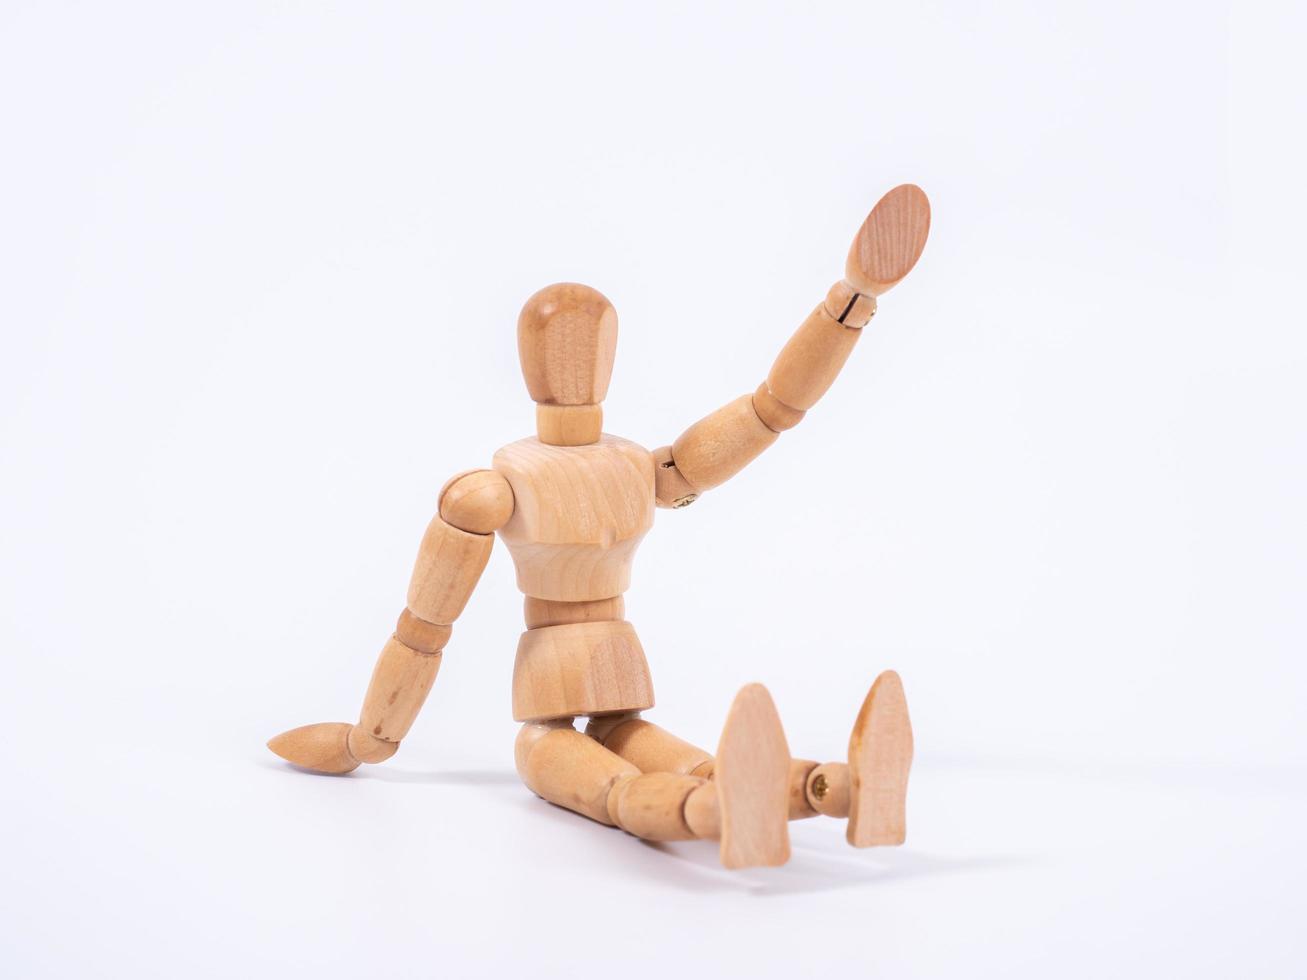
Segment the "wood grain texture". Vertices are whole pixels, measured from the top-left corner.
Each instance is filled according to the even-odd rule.
[[[576,602],[610,598],[628,590],[634,552],[652,524],[654,508],[654,470],[652,454],[635,443],[605,434],[597,444],[567,448],[546,445],[534,438],[521,440],[499,449],[492,464],[510,483],[515,499],[514,516],[498,531],[514,559],[520,590],[541,599]]]
[[[528,629],[550,626],[599,621],[612,621],[625,619],[625,603],[622,596],[589,601],[571,602],[541,599],[530,595],[524,597],[524,617]]]
[[[536,409],[537,437],[542,443],[558,446],[575,446],[592,444],[599,440],[602,434],[603,412],[601,405],[557,405],[537,404]]]
[[[602,744],[646,773],[666,773],[689,775],[704,763],[712,760],[711,754],[683,740],[655,724],[644,719],[625,716],[592,718],[585,731]]]
[[[422,653],[438,653],[444,648],[452,633],[452,625],[429,623],[416,616],[407,607],[400,614],[394,635],[403,645]]]
[[[515,765],[520,775],[525,776],[527,761],[535,743],[550,732],[557,729],[574,730],[574,718],[559,718],[527,723],[522,726],[515,741],[514,750]]]
[[[451,624],[463,610],[487,563],[494,539],[492,535],[469,533],[453,526],[437,515],[429,524],[419,548],[407,595],[407,608],[417,617],[429,623],[444,625]]]
[[[648,709],[654,704],[653,687],[645,657],[633,627],[624,621],[602,621],[537,628],[521,634],[513,675],[513,711],[515,720],[523,721]]]
[[[720,840],[721,835],[721,817],[718,787],[714,782],[705,781],[691,792],[686,799],[683,814],[686,824],[698,839]]]
[[[606,824],[612,824],[608,806],[609,793],[619,777],[640,775],[638,769],[609,751],[584,734],[561,726],[543,728],[528,725],[519,735],[519,743],[527,743],[517,754],[519,773],[527,787],[544,799]]]
[[[856,847],[902,844],[906,838],[906,795],[913,754],[913,739],[906,699],[901,680],[895,671],[885,671],[876,679],[863,704],[856,721],[849,741],[849,819],[846,839]]]
[[[686,801],[691,792],[704,784],[704,780],[689,776],[663,772],[638,775],[615,783],[609,805],[609,814],[615,816],[616,825],[639,838],[657,841],[690,840],[698,836],[685,820]]]
[[[924,192],[916,185],[904,184],[892,189],[883,196],[867,217],[852,243],[847,260],[845,278],[860,292],[876,296],[883,294],[900,281],[912,270],[924,249],[929,232],[931,216],[929,202]]]
[[[624,785],[637,778],[639,774],[627,772],[620,775],[614,780],[610,788],[606,803],[606,811],[609,823],[614,826],[619,826],[620,817],[618,811],[618,804]]]
[[[406,646],[393,636],[385,645],[377,661],[364,701],[358,725],[366,732],[379,739],[395,742],[401,741],[408,731],[425,701],[438,672],[442,654],[421,653]]]
[[[777,433],[762,422],[754,410],[752,394],[739,397],[691,426],[672,444],[672,457],[682,477],[697,491],[701,493],[721,484],[740,471],[778,438]]]
[[[764,380],[753,395],[754,411],[767,427],[778,433],[785,431],[797,425],[806,416],[804,411],[790,407],[774,396]]]
[[[497,530],[507,522],[513,511],[513,498],[511,487],[501,475],[490,469],[478,469],[459,474],[446,483],[440,494],[438,509],[441,518],[450,525],[466,532],[485,535]]]
[[[824,305],[819,305],[807,318],[790,339],[777,357],[766,379],[767,388],[776,399],[795,410],[807,411],[823,396],[833,383],[861,335],[862,330],[844,326],[829,314]]]
[[[678,509],[689,505],[697,499],[699,493],[689,483],[679,471],[672,456],[672,446],[664,446],[654,451],[653,456],[655,467],[655,495],[656,505],[661,508]]]
[[[538,403],[562,405],[593,405],[602,402],[606,396],[614,361],[618,326],[616,311],[606,297],[593,288],[578,283],[557,283],[540,290],[528,299],[520,314],[518,324],[518,347],[523,375],[532,399]]]
[[[398,751],[399,743],[378,738],[356,724],[350,730],[347,742],[348,752],[361,763],[376,764],[391,758]]]
[[[777,711],[767,690],[758,683],[744,686],[733,701],[719,743],[713,780],[718,789],[721,827],[720,851],[722,864],[728,868],[783,865],[790,856],[788,829],[790,753]]]
[[[267,743],[268,748],[283,759],[299,767],[321,773],[332,774],[342,774],[357,768],[360,763],[349,753],[348,740],[352,726],[347,723],[319,723],[299,727],[277,735]]]

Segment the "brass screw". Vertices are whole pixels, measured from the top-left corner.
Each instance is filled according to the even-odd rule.
[[[825,798],[829,790],[829,786],[826,778],[824,774],[818,774],[812,781],[811,791],[814,798],[819,801]]]
[[[673,504],[673,509],[678,509],[687,506],[692,503],[697,499],[697,494],[692,493],[680,498],[676,499]]]

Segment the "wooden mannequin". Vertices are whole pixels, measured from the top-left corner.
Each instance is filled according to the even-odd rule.
[[[587,286],[565,283],[547,287],[528,299],[518,322],[519,349],[525,382],[537,408],[537,436],[507,445],[494,455],[491,468],[457,474],[441,491],[437,512],[422,540],[403,612],[376,665],[357,724],[327,723],[292,729],[267,743],[274,752],[296,765],[319,772],[342,773],[392,757],[420,710],[439,668],[442,651],[488,560],[496,531],[512,555],[525,604],[526,629],[518,645],[513,684],[513,717],[524,724],[516,741],[516,766],[528,788],[552,802],[649,840],[716,839],[726,867],[782,864],[789,856],[787,820],[823,814],[848,819],[848,842],[860,847],[903,843],[912,736],[902,685],[893,671],[877,677],[853,726],[846,763],[792,760],[779,719],[766,688],[753,683],[740,690],[727,715],[715,757],[640,717],[654,702],[650,673],[635,630],[622,616],[634,553],[653,521],[654,505],[679,509],[730,478],[798,422],[829,388],[876,309],[876,299],[910,272],[925,245],[930,223],[929,203],[920,188],[904,184],[887,193],[868,216],[851,246],[844,275],[794,334],[755,393],[744,395],[691,426],[672,445],[653,451],[600,431],[617,338],[617,313],[604,296]],[[573,726],[581,715],[590,718],[584,732]]]

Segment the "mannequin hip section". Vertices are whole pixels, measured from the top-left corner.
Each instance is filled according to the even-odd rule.
[[[644,710],[654,705],[653,687],[645,656],[633,626],[619,617],[623,614],[621,597],[577,603],[554,602],[526,597],[527,629],[519,640],[513,676],[513,714],[516,721],[533,721],[588,715]]]

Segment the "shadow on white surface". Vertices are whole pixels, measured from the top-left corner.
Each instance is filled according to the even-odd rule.
[[[388,782],[462,786],[519,785],[521,781],[518,775],[511,770],[495,770],[491,769],[477,770],[425,771],[388,769],[383,767],[362,767],[353,774],[362,778],[383,780]]]
[[[882,885],[900,880],[1019,868],[1038,863],[1031,855],[990,855],[971,857],[941,857],[903,848],[852,849],[844,840],[843,823],[820,819],[791,823],[792,858],[784,867],[728,870],[720,865],[716,842],[692,841],[663,843],[644,841],[533,796],[511,769],[482,769],[423,771],[367,766],[345,775],[355,778],[389,783],[460,787],[519,787],[515,800],[527,821],[548,820],[566,833],[568,827],[583,835],[604,859],[620,861],[651,884],[666,885],[696,893],[708,890],[726,893],[765,895],[789,895]],[[283,770],[294,775],[319,775],[286,763],[262,761],[262,768]]]
[[[792,859],[780,868],[758,868],[729,871],[720,866],[716,849],[699,842],[668,844],[643,843],[645,847],[675,859],[675,863],[665,862],[657,876],[664,882],[701,893],[705,888],[721,891],[762,895],[793,895],[882,885],[904,879],[1014,868],[1035,863],[1030,857],[996,856],[969,858],[946,858],[899,849],[878,849],[874,852],[855,850],[844,844],[842,834],[831,838],[833,846],[837,840],[848,853],[835,853],[830,847],[792,844]]]

